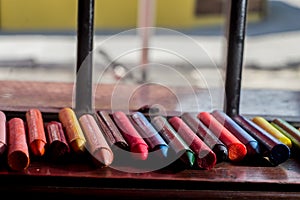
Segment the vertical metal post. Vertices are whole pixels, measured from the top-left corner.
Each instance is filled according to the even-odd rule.
[[[239,114],[240,94],[243,63],[243,58],[244,44],[246,24],[247,10],[247,0],[231,0],[229,16],[229,22],[227,23],[228,27],[227,40],[227,49],[226,66],[225,89],[225,99],[224,110],[229,116],[233,116]]]
[[[94,25],[94,0],[78,0],[77,26],[77,52],[76,75],[76,90],[75,109],[77,114],[80,115],[84,113],[92,113],[93,103],[93,70],[93,47]]]

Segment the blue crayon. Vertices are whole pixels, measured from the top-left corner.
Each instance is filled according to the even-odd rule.
[[[254,138],[244,129],[238,124],[230,117],[225,113],[222,111],[218,110],[214,110],[211,114],[226,128],[235,136],[246,146],[247,150],[247,156],[250,157],[254,157],[260,155],[261,155],[261,151],[259,142]]]
[[[130,118],[133,124],[143,138],[148,144],[150,148],[150,151],[155,152],[156,152],[161,156],[165,158],[167,158],[168,154],[169,146],[157,131],[148,120],[141,112],[133,112],[130,116]]]
[[[264,146],[267,151],[267,155],[266,155],[269,159],[270,162],[274,165],[278,165],[284,162],[289,159],[290,155],[290,148],[271,135],[252,121],[243,116],[239,115],[235,115],[237,116],[233,116],[233,120],[235,121],[242,127],[250,134],[259,142]]]

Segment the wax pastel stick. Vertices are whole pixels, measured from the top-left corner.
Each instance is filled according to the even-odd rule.
[[[269,159],[269,160],[273,165],[277,165],[286,161],[290,156],[290,148],[286,145],[267,132],[252,121],[244,116],[240,115],[235,115],[237,116],[233,116],[233,120],[234,120],[250,134],[262,145],[264,146],[264,147],[267,151],[267,155],[266,155]]]
[[[135,128],[130,121],[128,117],[124,112],[120,111],[117,111],[112,114],[112,117],[123,136],[129,145],[133,158],[137,159],[138,160],[146,160],[148,157],[149,146],[148,145]]]
[[[190,113],[186,112],[181,115],[182,120],[196,133],[199,138],[200,138],[213,150],[217,157],[217,162],[227,161],[228,157],[228,152],[227,148],[222,141],[221,141],[194,115]]]
[[[60,122],[62,123],[63,127],[65,130],[67,140],[71,148],[74,152],[78,154],[82,154],[85,152],[85,148],[86,140],[83,133],[76,115],[72,108],[65,107],[60,110],[58,114]]]
[[[175,158],[178,158],[184,163],[188,166],[191,167],[194,165],[195,161],[195,155],[194,153],[186,143],[174,129],[165,117],[158,115],[153,118],[151,122],[155,128],[160,134],[169,146],[171,147],[175,154]]]
[[[197,116],[218,138],[227,146],[228,152],[228,157],[230,161],[237,162],[243,160],[247,153],[247,149],[245,145],[239,140],[229,131],[215,118],[208,112],[200,112]]]
[[[28,130],[28,138],[29,148],[33,155],[36,156],[43,156],[45,153],[45,146],[47,142],[46,137],[44,126],[44,122],[40,110],[33,108],[34,109],[29,109],[26,113],[26,119]]]
[[[285,144],[290,148],[292,147],[292,143],[290,139],[273,126],[264,118],[259,116],[257,116],[252,118],[252,121],[255,123],[267,132],[272,135],[284,144]]]
[[[197,166],[200,168],[205,169],[209,169],[213,168],[216,164],[217,161],[216,154],[197,136],[183,120],[176,116],[173,117],[171,117],[168,121],[174,128],[184,141],[188,144],[195,154]]]
[[[113,151],[114,150],[115,151],[119,149],[128,151],[129,150],[129,146],[128,144],[122,135],[114,122],[110,116],[108,112],[104,111],[99,111],[96,116],[98,120],[100,128],[102,129],[103,133],[105,136]]]
[[[6,114],[5,116],[4,112],[0,111],[0,155],[3,155],[7,148],[7,138],[6,121]]]
[[[62,161],[62,160],[70,151],[69,145],[66,139],[65,134],[63,130],[62,125],[60,122],[56,121],[51,121],[47,123],[46,124],[46,134],[48,150],[48,154],[51,160],[55,162]]]
[[[86,139],[87,141],[87,148],[95,160],[100,162],[104,166],[109,166],[113,162],[114,156],[114,155],[104,136],[95,119],[91,114],[83,114],[79,119],[79,121]]]
[[[247,150],[247,156],[250,157],[261,155],[261,152],[259,142],[254,138],[245,130],[239,125],[230,117],[224,112],[219,110],[214,110],[211,114],[228,130],[239,140],[246,146]]]
[[[167,159],[169,147],[165,141],[153,126],[144,115],[140,112],[134,112],[130,115],[130,119],[131,118],[133,123],[140,134],[150,147],[150,151],[153,152],[157,153],[157,155]]]
[[[26,132],[24,122],[21,118],[13,118],[8,121],[8,153],[7,155],[8,165],[12,170],[16,171],[20,171],[28,168],[28,167],[30,163],[29,151],[26,136]]]
[[[271,124],[274,126],[288,137],[292,141],[293,145],[297,146],[300,150],[300,130],[296,128],[291,124],[287,122],[287,121],[280,118],[274,118],[276,119],[272,120]]]

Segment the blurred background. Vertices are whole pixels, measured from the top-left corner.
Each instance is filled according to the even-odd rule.
[[[203,87],[222,86],[224,77],[224,64],[226,52],[226,28],[228,9],[228,1],[222,0],[153,0],[148,2],[135,0],[95,0],[95,27],[94,64],[96,81],[103,83],[112,83],[126,77],[126,82],[135,83],[142,81],[142,72],[147,74],[147,81],[158,81],[171,85],[182,85],[177,76],[182,76],[192,85]],[[18,80],[68,82],[75,81],[76,48],[77,1],[73,0],[0,0],[0,80]],[[292,90],[300,90],[300,22],[300,0],[249,0],[247,22],[244,66],[242,84],[242,88]],[[143,44],[148,48],[147,67],[138,67],[145,64],[142,57]],[[144,30],[143,27],[157,27]]]

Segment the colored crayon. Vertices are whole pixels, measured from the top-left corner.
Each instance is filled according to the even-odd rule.
[[[239,140],[228,130],[215,118],[208,112],[200,112],[197,116],[218,138],[227,146],[228,152],[228,157],[230,161],[237,162],[243,160],[247,154],[247,149],[245,145]]]
[[[46,137],[42,115],[39,109],[29,109],[26,113],[26,119],[28,130],[28,138],[29,148],[31,152],[34,156],[43,156],[45,153],[45,146],[47,142]]]
[[[64,158],[64,156],[68,154],[70,151],[69,145],[67,142],[64,131],[63,130],[62,125],[60,122],[56,121],[51,121],[47,123],[46,124],[46,135],[48,146],[48,154],[51,160],[55,162],[60,161]]]
[[[228,158],[228,152],[227,148],[222,141],[219,140],[203,123],[195,116],[190,113],[185,112],[181,116],[182,120],[196,133],[196,135],[200,138],[213,150],[217,157],[217,162],[226,161]]]
[[[29,151],[27,142],[26,138],[26,134],[24,122],[21,118],[13,118],[8,121],[8,153],[7,155],[8,165],[12,170],[16,171],[20,171],[28,168],[28,167],[30,163]]]
[[[117,111],[112,114],[112,117],[117,126],[125,139],[129,145],[133,158],[134,158],[138,160],[146,160],[148,157],[149,146],[148,145],[135,128],[130,121],[128,117],[125,113],[121,111]]]
[[[95,119],[91,114],[84,114],[79,118],[79,122],[82,128],[84,134],[87,141],[87,148],[92,156],[93,156],[94,160],[98,161],[104,166],[108,166],[113,162],[114,156],[114,155],[104,136]]]
[[[62,123],[63,127],[65,130],[67,140],[71,148],[74,152],[78,154],[82,154],[84,153],[86,149],[85,148],[86,140],[83,133],[76,115],[72,108],[67,108],[67,107],[61,109],[58,114],[60,122]]]
[[[249,158],[252,157],[256,157],[257,155],[261,155],[261,152],[259,142],[255,139],[246,131],[239,125],[230,117],[225,113],[222,111],[218,110],[214,110],[211,114],[228,130],[239,140],[246,146],[247,150],[247,155]]]
[[[280,118],[274,118],[276,119],[272,120],[271,124],[274,126],[284,134],[292,141],[293,145],[297,146],[300,150],[300,130],[296,128],[291,124],[287,122],[287,121]]]
[[[284,144],[285,144],[290,148],[292,147],[292,143],[290,139],[273,126],[264,118],[259,116],[257,116],[252,118],[252,121],[255,123],[267,132],[272,135]]]
[[[1,110],[0,112],[0,155],[3,155],[7,148],[7,138],[6,121],[6,116]]]
[[[184,141],[188,144],[195,154],[196,156],[196,162],[198,167],[204,169],[209,169],[213,168],[216,164],[217,161],[216,154],[197,136],[183,120],[176,116],[173,117],[171,117],[168,121],[174,128]]]
[[[103,132],[103,133],[105,136],[113,151],[114,150],[120,149],[128,151],[129,150],[129,146],[128,144],[122,135],[119,130],[110,116],[108,112],[104,111],[99,111],[96,116],[98,120],[99,125]]]
[[[262,145],[264,146],[264,147],[267,151],[267,155],[266,155],[269,159],[269,160],[273,165],[277,165],[286,161],[290,156],[290,148],[286,145],[267,132],[252,121],[243,116],[239,115],[235,115],[237,116],[233,116],[233,120],[235,121],[250,134]]]
[[[129,116],[132,121],[135,127],[150,147],[150,151],[153,152],[158,153],[156,154],[163,158],[167,158],[168,154],[168,151],[169,147],[165,141],[157,131],[148,120],[141,112],[134,112]]]
[[[167,143],[172,149],[174,151],[175,155],[175,159],[179,158],[183,163],[190,167],[194,166],[195,159],[195,155],[194,153],[186,143],[179,135],[170,124],[165,117],[158,115],[153,118],[151,122],[156,129]]]

